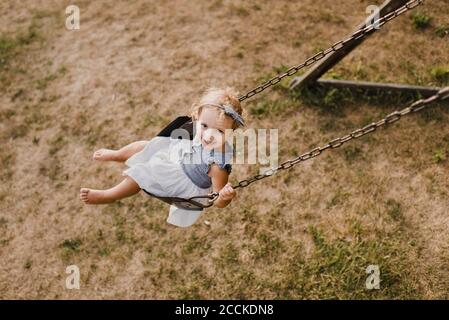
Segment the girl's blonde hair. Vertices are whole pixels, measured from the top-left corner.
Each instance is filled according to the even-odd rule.
[[[220,113],[220,117],[225,116],[225,112],[221,109],[213,106],[202,106],[208,104],[226,104],[231,105],[234,110],[241,116],[243,111],[241,104],[237,96],[237,92],[232,87],[227,87],[223,89],[212,87],[207,89],[206,89],[199,101],[193,104],[191,110],[191,116],[193,120],[197,120],[201,112],[204,107],[217,109]],[[233,124],[233,129],[237,129],[238,125],[235,120]]]

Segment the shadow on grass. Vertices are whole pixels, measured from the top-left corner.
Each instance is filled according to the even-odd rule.
[[[291,95],[293,99],[302,101],[305,105],[312,106],[318,106],[324,112],[339,116],[343,115],[344,107],[353,106],[359,103],[366,103],[380,107],[395,105],[399,108],[404,108],[417,100],[421,99],[422,95],[417,92],[403,92],[375,89],[362,89],[338,88],[326,85],[318,84],[313,86],[307,87],[297,90],[292,90]]]

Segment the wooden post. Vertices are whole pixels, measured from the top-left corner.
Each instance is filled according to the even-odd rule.
[[[426,98],[435,95],[442,88],[434,87],[430,87],[418,86],[403,84],[379,83],[360,81],[353,81],[330,79],[318,79],[316,83],[324,87],[344,88],[353,89],[359,89],[367,91],[374,91],[380,90],[388,92],[399,92],[404,93],[408,92],[413,93],[419,93],[422,97]]]
[[[331,53],[326,57],[313,66],[313,67],[301,77],[295,77],[290,84],[290,89],[298,89],[313,83],[339,62],[354,49],[363,42],[366,37],[349,42],[347,46],[340,51]],[[378,19],[406,4],[409,0],[386,0],[379,8],[379,15]],[[374,21],[376,13],[373,13],[360,24],[355,31],[359,30],[367,26],[366,21]],[[377,31],[376,28],[370,35]]]

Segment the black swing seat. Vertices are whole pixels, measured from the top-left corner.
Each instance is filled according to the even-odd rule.
[[[194,199],[209,199],[211,200],[215,198],[215,196],[209,196],[209,195],[194,197],[186,199],[177,197],[165,197],[157,196],[143,189],[142,190],[148,195],[158,199],[171,205],[173,205],[179,208],[187,210],[202,210],[209,207],[213,205],[213,201],[207,201],[207,203],[199,202]]]
[[[213,205],[213,199],[214,201],[219,194],[214,193],[210,195],[198,196],[192,197],[187,199],[176,197],[165,197],[157,196],[143,189],[142,190],[148,195],[175,206],[182,209],[189,210],[202,210],[209,207]],[[177,129],[182,129],[186,130],[189,134],[189,139],[193,141],[194,135],[194,127],[193,122],[191,117],[187,116],[179,116],[158,133],[157,136],[168,137],[176,138],[172,136],[172,132]]]

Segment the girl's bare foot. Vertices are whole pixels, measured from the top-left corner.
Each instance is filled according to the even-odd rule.
[[[109,149],[103,149],[105,148],[101,149],[100,149],[94,152],[93,157],[94,160],[103,161],[121,161],[119,158],[118,151]]]
[[[98,190],[85,188],[81,188],[80,191],[80,198],[84,203],[89,204],[101,204],[110,203],[115,201],[106,196],[106,195],[104,190]]]

